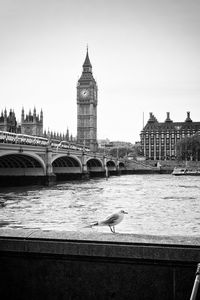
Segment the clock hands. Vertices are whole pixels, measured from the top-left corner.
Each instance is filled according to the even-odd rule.
[[[80,93],[84,96],[87,96],[89,92],[87,91],[89,90],[84,90]]]

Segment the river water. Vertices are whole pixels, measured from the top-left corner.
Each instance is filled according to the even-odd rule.
[[[105,178],[97,179],[92,179],[88,181],[72,181],[59,183],[51,187],[44,187],[38,186],[28,187],[0,188],[0,228],[7,228],[17,229],[21,228],[49,230],[85,231],[94,230],[98,232],[110,232],[108,227],[83,228],[91,222],[99,220],[118,210],[123,209],[128,212],[123,221],[116,227],[116,231],[122,233],[166,235],[179,235],[200,236],[200,177],[186,176],[176,177],[172,175],[126,175],[110,177],[107,181]]]

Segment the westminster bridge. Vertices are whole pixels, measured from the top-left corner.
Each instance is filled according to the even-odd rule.
[[[108,176],[122,173],[126,171],[126,162],[124,159],[120,159],[89,151],[69,149],[64,149],[57,147],[53,147],[50,145],[45,146],[29,145],[14,143],[0,143],[0,172],[1,182],[6,182],[14,178],[18,181],[20,177],[24,181],[37,179],[37,183],[40,178],[42,183],[49,185],[57,179],[88,178],[91,176]]]

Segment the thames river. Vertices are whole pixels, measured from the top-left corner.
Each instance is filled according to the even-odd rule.
[[[0,228],[20,229],[20,228],[65,231],[82,231],[111,232],[108,227],[83,228],[91,222],[99,220],[118,210],[123,209],[128,212],[122,223],[116,226],[116,232],[123,233],[165,235],[177,235],[200,236],[200,177],[186,176],[176,177],[172,175],[126,175],[110,177],[107,181],[105,178],[97,179],[92,179],[88,181],[72,181],[59,183],[51,187],[44,187],[38,186],[28,187],[0,188]]]

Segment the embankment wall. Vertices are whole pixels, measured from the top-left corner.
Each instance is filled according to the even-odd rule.
[[[102,299],[106,299],[179,300],[188,300],[192,290],[197,265],[200,261],[200,238],[156,236],[145,236],[133,234],[109,234],[94,232],[63,232],[32,230],[6,230],[0,229],[0,282],[2,299],[39,300],[48,299]]]

